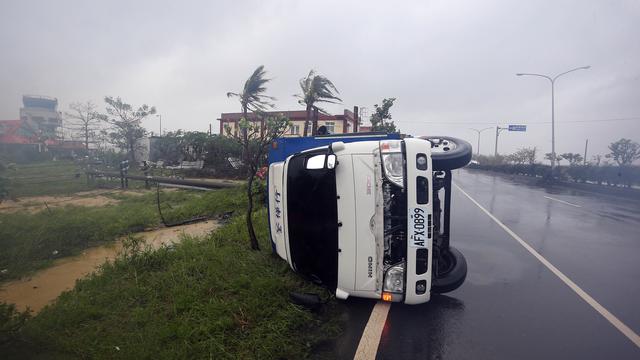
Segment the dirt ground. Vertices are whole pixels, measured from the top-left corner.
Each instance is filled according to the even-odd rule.
[[[120,201],[104,195],[115,193],[125,195],[138,196],[144,194],[144,191],[102,189],[84,192],[79,192],[69,196],[46,196],[26,197],[15,200],[8,200],[0,202],[0,213],[5,213],[23,211],[34,213],[45,210],[47,207],[52,208],[70,205],[90,207],[96,207],[109,205],[118,203]]]
[[[119,240],[111,244],[90,248],[77,256],[60,259],[52,266],[38,272],[27,278],[6,283],[0,287],[0,301],[16,304],[17,308],[21,310],[28,308],[37,313],[46,305],[56,299],[62,292],[73,288],[77,280],[97,270],[100,265],[115,258],[122,248],[122,241]],[[167,228],[162,228],[146,232],[135,234],[142,237],[146,243],[153,248],[158,248],[162,246],[180,242],[182,234],[193,236],[201,236],[206,235],[217,228],[220,224],[212,219],[208,221]]]

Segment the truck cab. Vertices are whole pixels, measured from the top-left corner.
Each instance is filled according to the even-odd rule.
[[[317,140],[292,140],[306,145],[296,147],[285,140],[275,146],[297,148],[291,153],[270,154],[268,185],[269,225],[273,249],[294,271],[334,292],[336,298],[345,299],[352,296],[415,304],[428,302],[435,284],[438,292],[452,291],[451,285],[460,286],[466,275],[466,263],[459,252],[450,253],[448,242],[448,218],[444,229],[449,204],[441,203],[438,193],[442,188],[450,204],[450,171],[434,169],[433,155],[446,152],[454,148],[464,148],[462,140],[408,138],[402,139],[384,136],[354,139],[350,137],[321,137]],[[446,288],[437,288],[440,280],[453,275],[456,279],[446,279]],[[445,266],[448,275],[438,278]]]

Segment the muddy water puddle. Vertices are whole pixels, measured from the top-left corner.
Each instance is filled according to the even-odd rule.
[[[103,263],[116,257],[122,248],[122,240],[110,244],[87,249],[79,255],[58,260],[50,267],[37,272],[31,276],[23,279],[10,282],[0,286],[0,300],[9,303],[14,303],[18,309],[24,310],[28,307],[36,313],[40,311],[43,307],[57,298],[62,292],[73,288],[77,280],[93,272]],[[144,239],[145,243],[153,248],[157,248],[179,242],[182,234],[193,236],[201,236],[206,235],[218,227],[218,223],[212,219],[208,221],[156,230],[136,234]]]

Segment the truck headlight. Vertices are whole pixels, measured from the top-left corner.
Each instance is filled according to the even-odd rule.
[[[404,168],[404,161],[402,151],[402,140],[384,140],[380,142],[380,150],[382,161],[382,165],[385,178],[400,187],[403,188]]]
[[[402,293],[404,290],[404,264],[398,264],[388,269],[385,274],[383,291],[387,291],[397,293]]]
[[[388,154],[382,154],[382,163],[383,165],[385,178],[392,182],[400,187],[403,187],[404,171],[404,161],[402,153],[390,153]]]

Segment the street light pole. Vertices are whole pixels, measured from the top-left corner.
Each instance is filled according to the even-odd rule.
[[[159,133],[161,137],[162,135],[162,118],[161,114],[157,114],[156,117],[159,117],[159,131],[160,129]]]
[[[497,158],[498,154],[498,150],[497,152],[498,146],[498,140],[500,131],[507,129],[509,128],[500,127],[499,125],[496,125],[496,131],[495,142],[494,157]]]
[[[470,130],[477,132],[478,136],[478,141],[477,150],[476,154],[479,155],[480,143],[480,136],[481,132],[485,131],[486,130],[492,129],[492,127],[488,127],[480,130],[474,128],[470,128]]]
[[[541,77],[545,78],[550,81],[551,85],[551,115],[552,119],[551,123],[552,131],[552,150],[551,169],[551,173],[553,177],[553,170],[554,172],[556,158],[555,145],[555,111],[554,107],[555,99],[555,81],[560,77],[569,73],[579,70],[586,70],[590,68],[590,66],[584,66],[569,70],[552,77],[545,75],[541,74],[529,73],[517,73],[516,76],[534,76]]]

